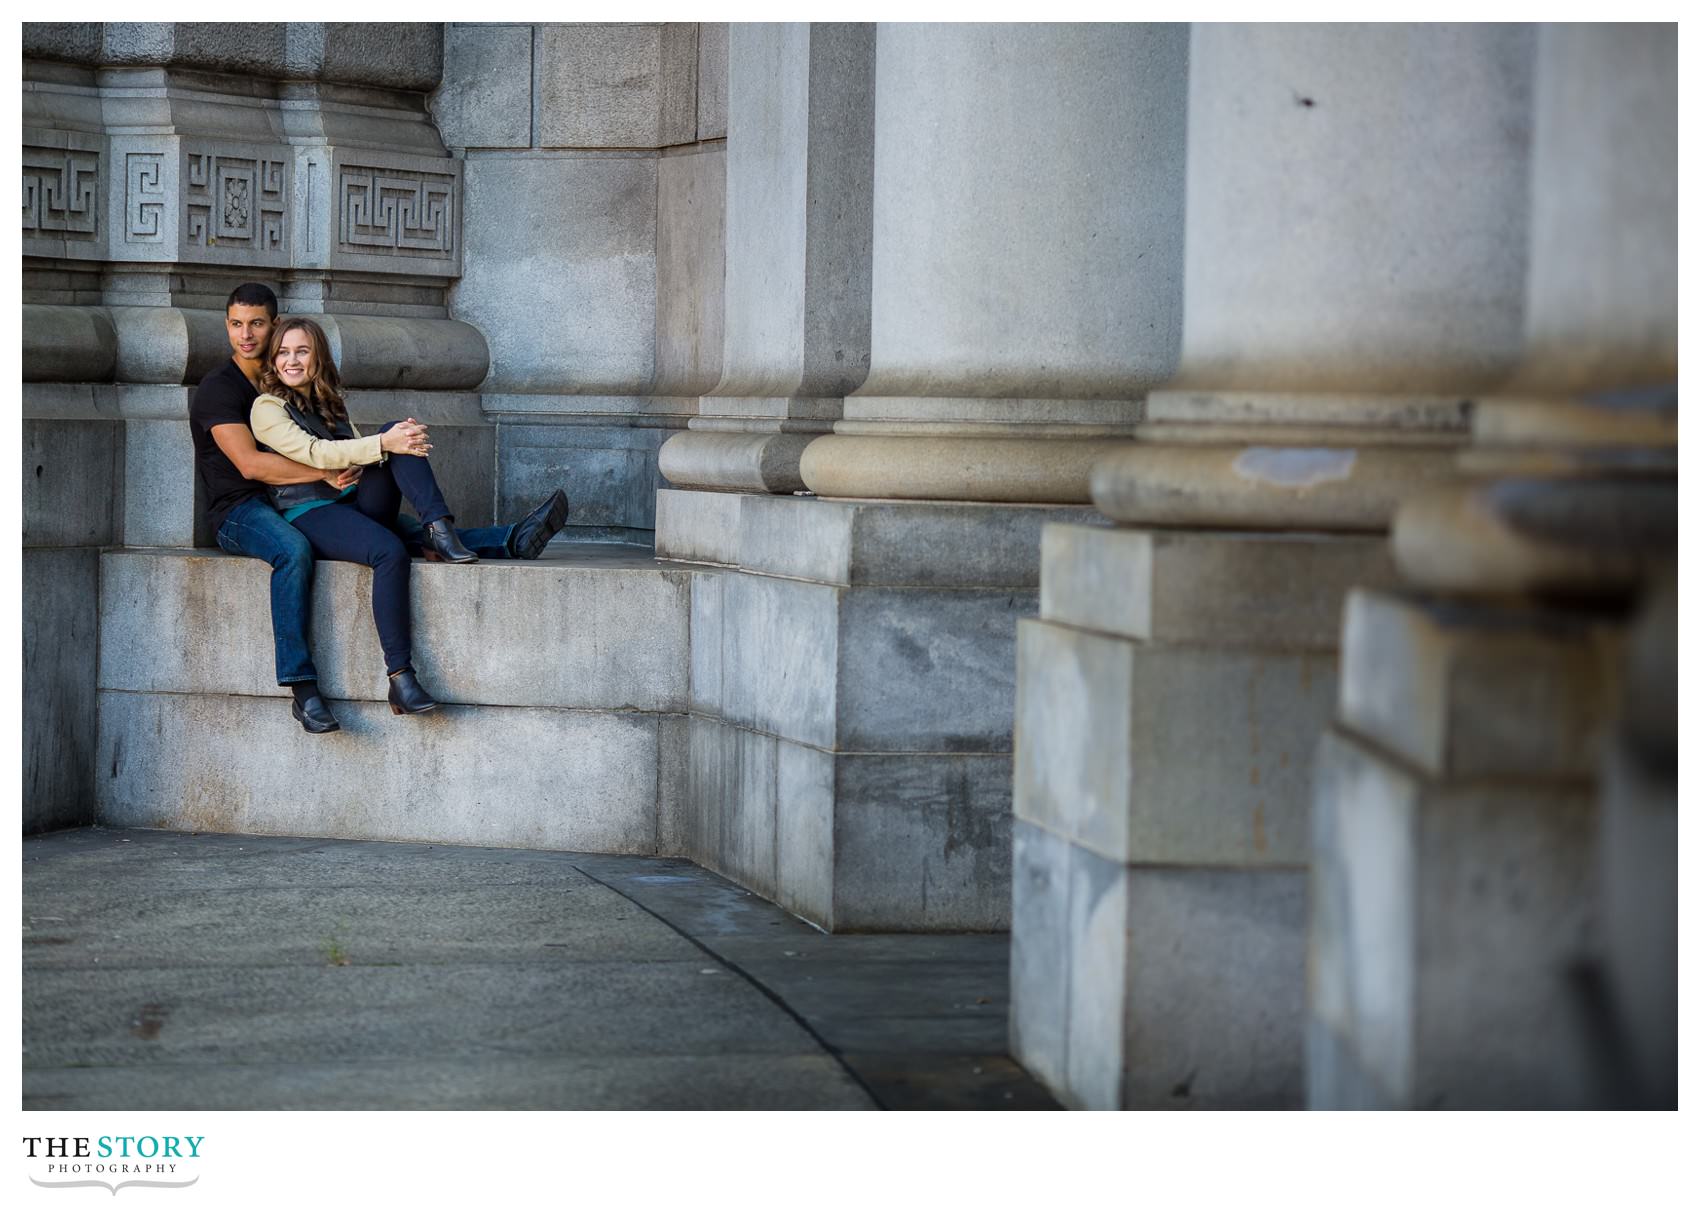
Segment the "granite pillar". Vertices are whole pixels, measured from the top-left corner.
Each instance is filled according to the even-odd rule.
[[[1454,480],[1410,497],[1394,517],[1391,547],[1404,589],[1395,597],[1352,596],[1338,719],[1321,748],[1316,789],[1308,1081],[1314,1107],[1542,1107],[1674,1105],[1674,1037],[1670,1030],[1675,894],[1661,848],[1676,826],[1659,736],[1674,736],[1675,705],[1623,656],[1626,614],[1674,565],[1676,536],[1675,27],[1547,25],[1539,31],[1523,357],[1513,374],[1477,402],[1471,445],[1459,454]]]
[[[1118,527],[1102,535],[1047,534],[1041,621],[1023,626],[1015,805],[1027,857],[1016,882],[1012,1030],[1014,1052],[1069,1104],[1096,1108],[1299,1106],[1304,1096],[1304,995],[1312,756],[1336,698],[1341,600],[1351,586],[1394,582],[1385,533],[1402,500],[1451,475],[1480,391],[1512,373],[1520,345],[1533,31],[1526,27],[1210,25],[1192,27],[1187,72],[1184,316],[1178,367],[1151,388],[1136,440],[1102,456],[1090,471],[1091,499]],[[1069,908],[1098,887],[1114,890],[1114,928]],[[1068,998],[1059,1003],[1046,970],[1060,950],[1069,965]],[[1186,963],[1173,959],[1174,916],[1189,920]],[[1258,938],[1253,968],[1238,940]]]
[[[1085,504],[1091,461],[1131,433],[1145,392],[1172,374],[1179,346],[1187,36],[1184,25],[941,25],[896,23],[879,26],[874,101],[870,351],[866,380],[844,400],[842,417],[802,455],[801,476],[810,490],[826,496]]]
[[[799,23],[737,23],[728,32],[726,91],[724,341],[719,382],[703,393],[689,432],[671,437],[660,455],[662,473],[677,487],[727,491],[792,492],[804,487],[797,468],[803,449],[842,413],[842,397],[861,383],[868,366],[874,136],[874,27],[869,24]]]

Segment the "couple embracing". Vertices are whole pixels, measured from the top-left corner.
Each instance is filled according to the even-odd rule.
[[[226,301],[226,330],[234,356],[201,381],[190,409],[196,464],[216,542],[225,551],[269,562],[277,682],[291,690],[293,716],[310,733],[334,732],[340,727],[322,696],[307,639],[314,558],[362,563],[374,568],[372,608],[389,679],[389,703],[396,714],[415,714],[437,707],[412,668],[409,605],[410,549],[450,563],[470,563],[482,558],[536,559],[567,521],[568,497],[559,489],[517,524],[458,530],[430,465],[428,428],[411,418],[387,423],[377,432],[363,437],[349,419],[340,378],[322,328],[306,316],[278,316],[275,293],[260,283],[240,285]],[[404,497],[417,513],[417,519],[399,512]]]

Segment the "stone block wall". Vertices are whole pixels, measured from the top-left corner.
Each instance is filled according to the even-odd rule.
[[[569,524],[580,537],[646,539],[653,529],[658,447],[697,410],[696,399],[719,379],[724,251],[726,27],[685,23],[449,24],[444,27],[444,79],[431,98],[431,113],[466,178],[465,274],[449,294],[450,314],[487,334],[491,361],[482,385],[486,411],[498,428],[498,499],[504,510],[522,508],[560,483],[568,486],[575,506]]]
[[[321,683],[343,727],[325,737],[304,734],[273,680],[266,566],[220,553],[122,550],[99,555],[98,746],[87,765],[99,821],[121,826],[413,840],[622,853],[656,853],[684,797],[690,577],[642,556],[616,554],[581,563],[490,561],[464,567],[414,563],[411,584],[414,654],[421,680],[443,706],[425,716],[392,716],[370,608],[371,572],[358,566],[327,562],[316,569],[312,634]]]

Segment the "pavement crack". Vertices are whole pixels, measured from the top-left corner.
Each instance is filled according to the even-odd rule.
[[[656,920],[764,996],[798,1025],[867,1097],[877,1110],[889,1110],[887,1104],[847,1060],[841,1051],[820,1034],[808,1020],[784,1000],[777,992],[746,969],[710,947],[663,915],[621,889],[574,864],[568,864],[582,875],[619,896]]]

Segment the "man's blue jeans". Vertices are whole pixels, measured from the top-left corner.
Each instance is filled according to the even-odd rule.
[[[308,637],[314,558],[308,538],[282,517],[264,496],[253,496],[232,507],[215,536],[218,547],[232,554],[261,559],[272,566],[270,593],[277,679],[279,686],[318,679],[310,652]]]

